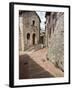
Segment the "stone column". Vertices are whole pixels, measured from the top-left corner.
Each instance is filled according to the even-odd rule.
[[[21,51],[24,51],[24,41],[23,34],[24,36],[23,31],[23,17],[21,15],[19,18],[19,22],[21,35]]]

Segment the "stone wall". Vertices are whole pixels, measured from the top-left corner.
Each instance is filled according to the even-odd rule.
[[[24,44],[23,31],[23,17],[21,15],[19,18],[19,51],[24,51]]]
[[[48,51],[47,56],[48,60],[50,60],[52,62],[58,67],[62,70],[64,71],[64,13],[60,12],[58,13],[54,13],[56,14],[54,18],[53,19],[54,12],[50,13],[52,14],[46,16],[46,19],[48,20],[48,24],[47,22],[46,25],[47,23],[46,28],[47,35],[46,33],[47,37],[47,43]],[[49,24],[49,19],[50,19],[50,23]]]
[[[23,34],[23,39],[22,37],[24,45],[23,48],[24,46],[24,50],[25,50],[33,46],[34,45],[38,44],[39,42],[40,26],[40,20],[38,16],[35,11],[24,11],[20,14],[20,18],[22,18],[22,20],[20,20],[20,27]],[[22,23],[22,24],[21,25],[21,23]]]

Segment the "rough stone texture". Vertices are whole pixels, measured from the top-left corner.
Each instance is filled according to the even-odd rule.
[[[46,30],[47,40],[46,38],[47,42],[47,45],[48,49],[47,58],[57,66],[64,71],[64,13],[60,12],[55,14],[57,15],[56,16],[53,20],[53,13],[54,15],[53,11],[50,15],[51,16],[47,15],[46,20],[47,18],[48,22],[50,17],[50,24],[49,22],[47,23],[46,21]]]
[[[20,51],[23,51],[29,48],[34,45],[38,44],[39,42],[40,26],[40,19],[36,12],[34,11],[20,11],[19,18],[19,22],[20,28],[19,26],[20,30],[19,37],[20,35],[19,40],[20,38],[19,43],[19,47]]]
[[[41,43],[42,47],[46,47],[45,42],[46,44],[45,39],[45,33],[46,35],[45,31],[41,31],[40,34],[40,45]]]
[[[23,32],[23,17],[21,15],[19,18],[19,49],[20,51],[24,51],[24,45]]]

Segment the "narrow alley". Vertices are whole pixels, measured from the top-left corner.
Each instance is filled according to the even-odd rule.
[[[25,52],[21,54],[20,53],[19,59],[20,57],[19,62],[19,79],[24,79],[39,78],[50,78],[54,77],[52,78],[57,77],[63,77],[64,76],[64,72],[62,72],[59,68],[55,67],[55,65],[48,60],[46,59],[47,49],[48,48],[42,48],[44,49],[40,49],[36,51],[34,51],[34,50],[27,53],[28,52]]]

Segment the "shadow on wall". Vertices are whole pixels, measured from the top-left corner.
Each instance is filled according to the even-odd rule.
[[[20,55],[19,58],[19,79],[25,79],[38,78],[49,78],[47,77],[51,78],[49,77],[55,77],[47,71],[45,70],[40,66],[27,54],[23,55]]]

